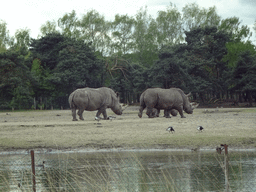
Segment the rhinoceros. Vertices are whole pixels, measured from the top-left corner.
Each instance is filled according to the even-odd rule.
[[[78,113],[77,113],[80,119],[80,120],[84,120],[83,115],[84,110],[89,111],[93,111],[98,110],[96,116],[98,119],[100,115],[102,112],[104,119],[108,119],[106,111],[107,108],[111,108],[114,113],[118,115],[122,115],[122,110],[123,112],[122,106],[119,102],[119,96],[111,89],[106,87],[102,87],[100,88],[84,88],[78,89],[71,93],[69,97],[69,101],[70,107],[72,111],[73,121],[77,121],[76,116],[76,109],[78,109]]]
[[[188,98],[190,94],[186,95],[185,94],[181,89],[175,88],[166,89],[158,88],[149,88],[142,93],[140,99],[140,107],[138,115],[141,119],[143,110],[147,107],[147,111],[146,113],[150,118],[154,117],[154,112],[153,108],[154,108],[158,109],[156,110],[165,109],[165,116],[168,112],[168,114],[172,111],[170,110],[176,109],[179,113],[182,119],[186,117],[183,114],[183,109],[187,114],[192,114],[195,107],[197,107],[197,104],[193,104],[193,105],[190,103]]]

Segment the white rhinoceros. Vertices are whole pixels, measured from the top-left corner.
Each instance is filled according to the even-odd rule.
[[[96,116],[98,119],[101,113],[102,113],[104,117],[104,119],[108,119],[106,111],[107,108],[111,108],[114,113],[118,115],[122,115],[122,110],[123,112],[122,106],[119,102],[119,98],[118,94],[113,91],[112,89],[106,87],[102,87],[100,88],[84,88],[78,89],[71,93],[69,97],[69,101],[70,107],[72,111],[73,121],[77,121],[76,116],[76,109],[78,109],[78,113],[77,113],[80,119],[80,120],[84,120],[83,115],[84,110],[89,111],[93,111],[98,110]]]
[[[197,107],[198,105],[199,104],[190,103],[188,98],[190,94],[186,95],[184,93],[181,89],[177,88],[164,89],[160,88],[149,88],[142,93],[140,97],[140,107],[138,115],[140,117],[142,117],[142,112],[147,106],[147,110],[146,114],[150,117],[152,118],[156,115],[153,108],[157,109],[159,112],[162,108],[163,109],[165,110],[165,114],[170,113],[173,109],[177,110],[182,118],[186,118],[183,114],[183,109],[187,114],[191,114],[193,113],[193,109]]]

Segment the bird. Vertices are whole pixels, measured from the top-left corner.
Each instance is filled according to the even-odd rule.
[[[192,152],[196,152],[200,150],[200,149],[199,145],[198,147],[194,148],[191,149]]]
[[[175,132],[174,128],[171,126],[167,128],[166,131],[173,132],[171,133]]]
[[[216,152],[220,154],[221,154],[221,153],[224,148],[225,147],[218,147],[218,145],[216,148]]]
[[[96,116],[95,119],[96,120],[99,122],[101,119],[101,118]]]
[[[36,165],[36,167],[42,167],[44,169],[46,161],[43,161],[42,164]]]
[[[117,117],[112,116],[109,116],[108,118],[107,116],[107,119],[112,121],[112,120]]]
[[[202,132],[204,128],[202,126],[198,126],[197,130],[201,132]]]

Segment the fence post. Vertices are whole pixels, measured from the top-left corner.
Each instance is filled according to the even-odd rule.
[[[225,144],[223,145],[225,150],[224,157],[225,174],[225,184],[226,192],[229,192],[230,191],[229,178],[229,166],[228,151],[228,145]]]
[[[32,181],[33,185],[32,183],[33,187],[33,192],[36,192],[36,187],[35,172],[35,167],[34,154],[34,150],[31,150],[31,158],[32,172]]]

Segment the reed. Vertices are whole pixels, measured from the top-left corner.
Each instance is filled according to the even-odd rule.
[[[101,152],[86,158],[81,158],[80,153],[71,155],[67,154],[58,154],[58,160],[51,166],[47,166],[43,169],[38,169],[36,174],[38,191],[48,191],[52,192],[59,191],[104,191],[108,192],[113,191],[205,191],[225,191],[225,186],[223,164],[223,155],[211,154],[211,157],[203,152],[191,152],[191,155],[185,155],[169,154],[168,161],[163,161],[157,157],[150,161],[150,155],[142,155],[133,151],[124,153],[120,152],[111,153]],[[22,170],[11,179],[11,175],[15,175],[11,169],[4,172],[1,169],[0,174],[1,187],[0,191],[32,191],[31,182],[31,173],[28,169]],[[230,171],[231,189],[237,191],[251,188],[246,188],[248,176],[244,178],[244,172],[242,162],[246,155],[242,156],[238,154],[231,155],[230,166]],[[206,159],[209,160],[205,163],[201,162]],[[255,185],[253,185],[251,190],[255,189]]]

